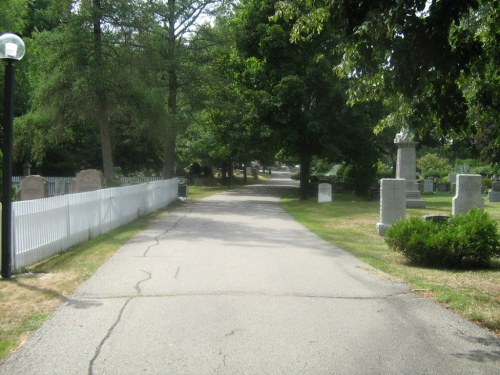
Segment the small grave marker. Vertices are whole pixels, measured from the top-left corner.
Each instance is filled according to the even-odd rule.
[[[81,192],[85,192],[98,190],[103,188],[104,184],[104,178],[103,173],[99,171],[94,169],[88,169],[80,171],[76,175],[76,192],[80,193]]]
[[[433,193],[434,191],[434,184],[433,180],[429,179],[425,179],[427,180],[424,180],[424,193]]]
[[[20,185],[20,200],[28,200],[39,199],[48,197],[48,185],[46,180],[42,176],[36,175],[26,176],[21,182]]]
[[[321,203],[332,202],[332,185],[329,183],[320,183],[318,186],[318,203]]]
[[[500,181],[494,181],[492,184],[492,189],[488,192],[488,196],[489,202],[500,202]]]

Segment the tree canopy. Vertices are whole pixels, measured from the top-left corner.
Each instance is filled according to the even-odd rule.
[[[348,78],[350,102],[356,102],[383,99],[390,113],[378,124],[376,130],[391,126],[410,127],[421,136],[430,131],[437,137],[461,138],[472,137],[483,158],[496,162],[500,161],[498,153],[500,138],[498,119],[499,76],[497,67],[499,54],[498,37],[499,8],[498,1],[478,0],[409,0],[397,1],[389,0],[373,2],[367,1],[321,1],[316,2],[283,0],[279,2],[275,17],[294,21],[290,40],[297,42],[325,32],[327,25],[335,25],[336,31],[344,36],[341,48],[342,58],[335,69],[338,74]]]
[[[26,41],[28,53],[18,66],[15,120],[15,155],[18,166],[28,159],[40,174],[72,175],[81,168],[102,168],[110,183],[116,173],[143,173],[170,176],[192,163],[229,169],[234,162],[247,164],[254,159],[270,164],[278,155],[301,164],[301,196],[307,197],[311,161],[317,159],[350,164],[358,194],[365,194],[375,175],[375,166],[382,153],[390,150],[391,137],[386,134],[409,126],[425,145],[447,145],[450,150],[500,163],[498,44],[498,0],[384,0],[375,2],[354,0],[243,0],[235,3],[219,0],[154,0],[150,1],[72,0],[4,0],[0,5],[0,29],[20,34]]]

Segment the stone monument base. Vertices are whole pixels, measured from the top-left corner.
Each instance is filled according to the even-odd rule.
[[[488,195],[489,202],[500,202],[500,192],[498,191],[490,191],[489,190]]]
[[[377,232],[380,236],[385,236],[386,233],[388,228],[392,225],[389,224],[379,223],[376,224]]]
[[[406,202],[406,208],[425,208],[426,206],[426,204],[424,200],[422,199],[417,199],[413,198],[409,199],[407,197]]]
[[[418,191],[418,182],[415,180],[407,180],[406,183],[406,208],[425,208],[426,205],[424,200],[421,197],[421,193],[419,189]]]

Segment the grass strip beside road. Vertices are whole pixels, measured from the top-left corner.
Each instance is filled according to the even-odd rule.
[[[418,267],[407,263],[402,255],[389,249],[376,230],[376,224],[379,220],[379,202],[368,202],[360,200],[351,194],[335,194],[334,202],[320,204],[313,200],[301,201],[295,195],[283,198],[283,207],[298,221],[325,240],[349,252],[394,278],[408,283],[414,291],[421,295],[432,298],[471,320],[500,335],[500,259],[493,259],[490,269],[472,270],[455,270]],[[408,209],[406,214],[420,216],[433,213],[451,215],[451,203],[452,197],[449,193],[448,194],[424,195],[427,207],[423,209]],[[500,224],[500,205],[488,202],[485,198],[485,210]]]
[[[72,248],[35,265],[27,268],[18,273],[10,280],[0,280],[0,364],[14,350],[20,346],[30,334],[39,328],[65,300],[69,296],[103,264],[126,243],[141,231],[147,228],[150,223],[160,215],[168,215],[169,211],[176,207],[177,203],[163,210],[138,219],[131,223]],[[226,189],[220,186],[206,187],[195,187],[189,186],[188,200],[197,200]]]

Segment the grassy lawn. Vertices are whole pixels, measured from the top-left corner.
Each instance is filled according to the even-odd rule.
[[[324,239],[337,246],[348,251],[395,278],[406,282],[418,293],[432,298],[459,313],[500,335],[500,259],[495,259],[488,270],[452,270],[416,267],[408,264],[400,254],[389,250],[382,237],[377,234],[376,224],[379,220],[379,203],[362,201],[349,194],[336,194],[332,203],[319,204],[313,200],[301,201],[295,196],[283,198],[283,207],[301,223]],[[448,194],[424,195],[427,207],[423,209],[407,209],[407,215],[421,215],[435,213],[451,215],[451,203],[452,197],[449,193]],[[486,211],[500,224],[500,204],[490,203],[484,198]]]
[[[14,350],[25,341],[30,334],[40,327],[43,322],[50,318],[54,310],[65,301],[66,297],[71,295],[78,286],[87,279],[123,245],[147,226],[160,215],[166,215],[178,204],[174,204],[167,209],[141,218],[118,229],[76,246],[69,250],[31,267],[26,268],[9,280],[0,280],[0,364]],[[225,189],[221,186],[207,187],[195,187],[189,186],[188,194],[189,200],[197,200]]]

